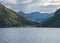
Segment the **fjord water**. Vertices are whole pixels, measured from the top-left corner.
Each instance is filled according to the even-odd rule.
[[[51,28],[8,28],[10,29],[6,28],[8,29],[0,29],[0,43],[60,43],[60,29],[53,28],[49,29]]]

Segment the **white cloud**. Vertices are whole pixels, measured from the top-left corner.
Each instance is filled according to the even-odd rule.
[[[42,6],[43,4],[43,6],[52,5],[60,5],[60,1],[58,0],[53,0],[55,1],[51,0],[44,0],[42,1],[37,3],[38,6]]]
[[[28,12],[36,11],[47,12],[51,12],[49,13],[56,11],[59,7],[60,9],[60,0],[37,0],[37,2],[34,2],[27,5],[25,10]],[[28,7],[28,11],[27,9]]]
[[[21,4],[25,4],[30,3],[34,0],[28,0],[21,2]]]
[[[5,2],[4,5],[5,3],[7,7],[8,6],[10,8],[17,11],[20,10],[22,10],[26,12],[32,12],[37,11],[46,12],[50,12],[50,13],[57,10],[59,7],[60,9],[60,0],[3,0],[3,2],[1,3]],[[7,5],[6,3],[7,3],[9,4]],[[1,2],[2,0],[0,1]]]
[[[60,5],[60,0],[54,0],[56,1],[50,0],[49,0],[44,4],[47,5]]]
[[[6,0],[4,1],[10,4],[16,4],[18,2],[15,0]]]

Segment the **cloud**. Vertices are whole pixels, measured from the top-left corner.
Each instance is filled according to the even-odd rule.
[[[29,4],[26,4],[25,7],[24,11],[29,12],[39,11],[40,12],[49,12],[50,13],[55,11],[60,7],[60,3],[59,0],[54,1],[52,0],[39,0],[41,1],[38,0],[34,2]]]
[[[25,4],[30,3],[34,0],[28,0],[21,2],[21,4]]]
[[[5,0],[9,3],[12,4],[16,4],[18,2],[15,0]]]
[[[10,4],[16,4],[18,2],[15,0],[0,0],[1,3],[2,1],[5,5],[7,3]]]
[[[59,7],[60,9],[60,0],[0,0],[1,4],[2,3],[9,8],[15,10],[15,11],[22,10],[26,12],[33,12],[37,11],[42,12],[49,12],[50,13],[56,11]]]

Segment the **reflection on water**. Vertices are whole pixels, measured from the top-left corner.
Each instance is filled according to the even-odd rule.
[[[31,29],[29,28],[25,29],[27,28],[10,28],[12,29],[8,28],[10,29],[6,28],[8,29],[0,29],[0,43],[60,43],[60,29],[50,29],[46,28],[48,29],[38,28],[34,28],[36,29],[32,28]]]

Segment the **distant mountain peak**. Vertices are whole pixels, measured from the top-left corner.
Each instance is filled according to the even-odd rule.
[[[41,13],[39,12],[31,12],[34,13]]]
[[[20,14],[26,14],[22,11],[17,12]]]
[[[54,14],[43,13],[37,12],[25,13],[22,11],[17,12],[25,17],[32,19],[32,20],[37,22],[41,22],[45,20],[49,17],[53,16]]]

